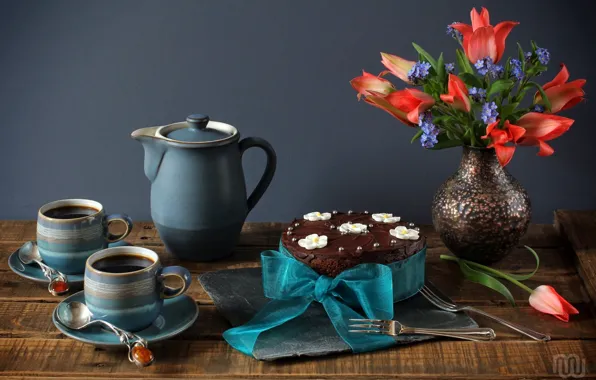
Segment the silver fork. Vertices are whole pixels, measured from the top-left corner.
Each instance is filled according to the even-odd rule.
[[[438,295],[431,289],[432,285],[427,282],[423,287],[420,292],[425,298],[439,309],[450,312],[455,312],[470,311],[485,316],[498,322],[501,324],[510,328],[537,341],[548,341],[552,338],[548,335],[540,333],[520,325],[512,323],[483,311],[470,306],[461,306],[447,301]]]
[[[473,341],[487,341],[492,340],[497,336],[491,328],[463,328],[441,329],[435,329],[408,327],[395,320],[361,319],[350,319],[351,322],[362,322],[355,324],[350,324],[348,332],[354,333],[380,334],[394,336],[405,334],[420,334],[455,338]]]

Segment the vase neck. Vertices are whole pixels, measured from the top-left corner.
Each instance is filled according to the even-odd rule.
[[[468,173],[472,176],[483,173],[502,173],[503,169],[498,160],[494,149],[473,148],[464,146],[462,157],[460,164],[460,171]]]

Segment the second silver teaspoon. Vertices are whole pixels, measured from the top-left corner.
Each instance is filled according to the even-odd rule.
[[[128,360],[140,367],[145,367],[151,365],[154,360],[153,353],[148,349],[146,340],[139,336],[121,329],[106,321],[99,319],[93,319],[92,313],[84,303],[74,301],[66,303],[59,304],[57,311],[57,318],[61,324],[70,329],[77,330],[84,329],[91,325],[98,324],[102,325],[106,327],[119,337],[121,343],[125,344],[128,348]]]
[[[40,267],[45,277],[49,280],[48,290],[53,296],[61,295],[69,291],[67,276],[43,263],[36,242],[29,241],[19,248],[18,253],[18,258],[23,264],[28,265],[35,263]]]

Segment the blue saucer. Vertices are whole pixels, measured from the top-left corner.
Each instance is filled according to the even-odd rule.
[[[49,280],[44,275],[40,267],[36,264],[26,265],[21,262],[18,257],[18,250],[10,255],[8,259],[8,265],[13,272],[22,277],[40,283],[48,284]],[[72,274],[67,275],[68,283],[72,285],[83,284],[84,278],[84,273],[72,275]],[[131,244],[124,241],[121,241],[109,244],[109,247],[130,246]]]
[[[183,295],[170,299],[164,300],[164,304],[161,312],[157,319],[148,328],[134,333],[145,339],[148,343],[157,342],[163,340],[168,339],[181,333],[193,325],[199,314],[199,308],[193,299],[187,295]],[[63,333],[69,337],[82,342],[100,346],[123,346],[116,335],[97,326],[90,327],[83,330],[71,330],[63,326],[58,320],[56,314],[58,307],[56,307],[52,314],[52,320],[55,326]],[[84,291],[80,291],[64,299],[61,303],[74,301],[85,302],[84,297]]]

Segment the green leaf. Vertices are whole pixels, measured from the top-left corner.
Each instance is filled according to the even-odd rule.
[[[535,42],[535,41],[532,40],[531,42],[532,50],[535,54],[535,52],[538,48]]]
[[[471,268],[468,264],[462,261],[459,261],[459,265],[462,272],[465,278],[471,281],[485,286],[500,293],[515,307],[515,301],[512,295],[506,286],[496,279],[485,273]]]
[[[457,140],[449,139],[447,135],[444,133],[442,133],[437,136],[438,143],[433,147],[429,149],[434,150],[439,150],[454,147],[463,145],[463,142],[461,140]]]
[[[520,60],[520,62],[524,62],[525,60],[525,54],[522,47],[520,43],[519,42],[517,43],[518,49],[518,60]]]
[[[433,123],[436,125],[442,124],[446,121],[451,119],[452,117],[448,115],[441,115],[443,116],[438,116],[433,118]]]
[[[463,51],[459,49],[456,50],[457,60],[458,66],[460,71],[472,74],[474,73],[474,71],[467,57]]]
[[[506,63],[504,70],[504,74],[503,76],[504,78],[508,78],[512,75],[510,73],[511,71],[511,66],[510,62],[511,58],[509,58]]]
[[[511,103],[501,107],[500,112],[500,118],[504,119],[506,118],[513,113],[519,104],[518,102],[514,102],[516,103]]]
[[[423,133],[422,129],[419,129],[416,134],[415,134],[411,140],[411,143],[413,143],[420,138]]]
[[[442,86],[445,83],[446,75],[445,65],[444,60],[443,53],[441,53],[437,61],[437,67],[436,69],[437,75]]]
[[[499,79],[491,84],[490,88],[487,92],[487,99],[491,97],[491,96],[495,94],[499,94],[504,91],[510,89],[514,84],[513,80],[507,79]]]
[[[525,96],[527,92],[527,89],[522,89],[522,90],[518,92],[518,93],[514,98],[513,96],[513,101],[516,102],[521,102]]]
[[[518,49],[518,59],[521,63],[522,67],[522,71],[525,72],[525,54],[522,47],[519,42],[517,43]]]
[[[547,96],[542,87],[542,86],[535,82],[531,81],[530,81],[523,87],[525,88],[534,87],[540,92],[542,99],[542,101],[547,111],[551,112],[551,104]]]
[[[480,79],[476,76],[473,74],[467,72],[463,72],[459,74],[459,77],[469,86],[473,87],[482,88],[482,83]]]
[[[521,274],[514,274],[506,272],[503,271],[504,274],[519,281],[524,281],[530,279],[536,273],[539,268],[540,260],[538,255],[532,248],[528,246],[523,246],[532,253],[536,262],[536,265],[533,271],[527,274],[519,275]],[[496,273],[492,273],[492,275],[493,275],[500,278],[506,279],[505,277],[500,275]]]
[[[413,46],[421,56],[425,58],[431,65],[435,70],[437,72],[438,72],[437,63],[437,61],[428,53],[421,47],[415,43],[412,43]]]

